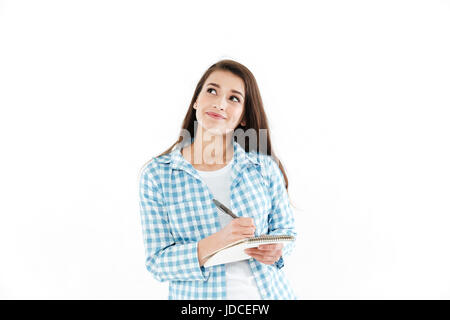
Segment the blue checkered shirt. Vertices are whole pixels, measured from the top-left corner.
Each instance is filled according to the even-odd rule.
[[[154,158],[144,165],[140,173],[139,188],[141,221],[145,251],[145,264],[148,271],[159,281],[169,281],[169,299],[226,299],[226,280],[224,264],[209,267],[199,266],[197,247],[200,240],[221,229],[217,208],[213,202],[213,195],[194,167],[181,155],[181,145],[179,142],[170,153]],[[231,174],[232,180],[230,197],[231,209],[237,216],[252,217],[256,227],[255,236],[266,234],[282,234],[297,235],[294,224],[294,215],[291,207],[281,171],[272,157],[254,152],[246,152],[237,142],[233,141],[234,150]],[[284,244],[282,257],[272,265],[263,264],[253,258],[248,261],[255,278],[256,284],[263,299],[298,299],[283,270],[284,258],[290,254],[296,243]]]

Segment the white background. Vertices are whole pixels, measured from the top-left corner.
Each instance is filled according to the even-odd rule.
[[[198,79],[211,64],[226,57],[246,65],[256,76],[269,120],[275,152],[283,163],[289,178],[289,193],[294,203],[299,235],[296,250],[286,260],[285,270],[301,299],[450,299],[449,225],[450,221],[450,111],[450,1],[74,1],[0,1],[0,299],[167,299],[168,284],[155,281],[146,269],[139,213],[138,176],[142,164],[175,143]]]

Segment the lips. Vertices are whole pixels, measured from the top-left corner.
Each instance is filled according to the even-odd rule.
[[[212,117],[218,119],[225,119],[225,117],[217,113],[213,112],[207,112],[205,113]]]

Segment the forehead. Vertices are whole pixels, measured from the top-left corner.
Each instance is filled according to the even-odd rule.
[[[209,75],[205,82],[205,84],[207,84],[211,82],[219,84],[221,88],[223,88],[226,90],[237,90],[243,93],[244,95],[245,89],[245,85],[242,79],[239,77],[228,71],[218,70],[216,70]]]

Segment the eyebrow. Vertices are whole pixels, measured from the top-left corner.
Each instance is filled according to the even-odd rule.
[[[234,93],[236,93],[241,95],[243,99],[244,97],[244,95],[240,92],[236,90],[232,89],[234,90],[230,90]],[[219,88],[221,87],[217,84],[215,83],[209,83],[206,85],[211,85],[216,87]]]

